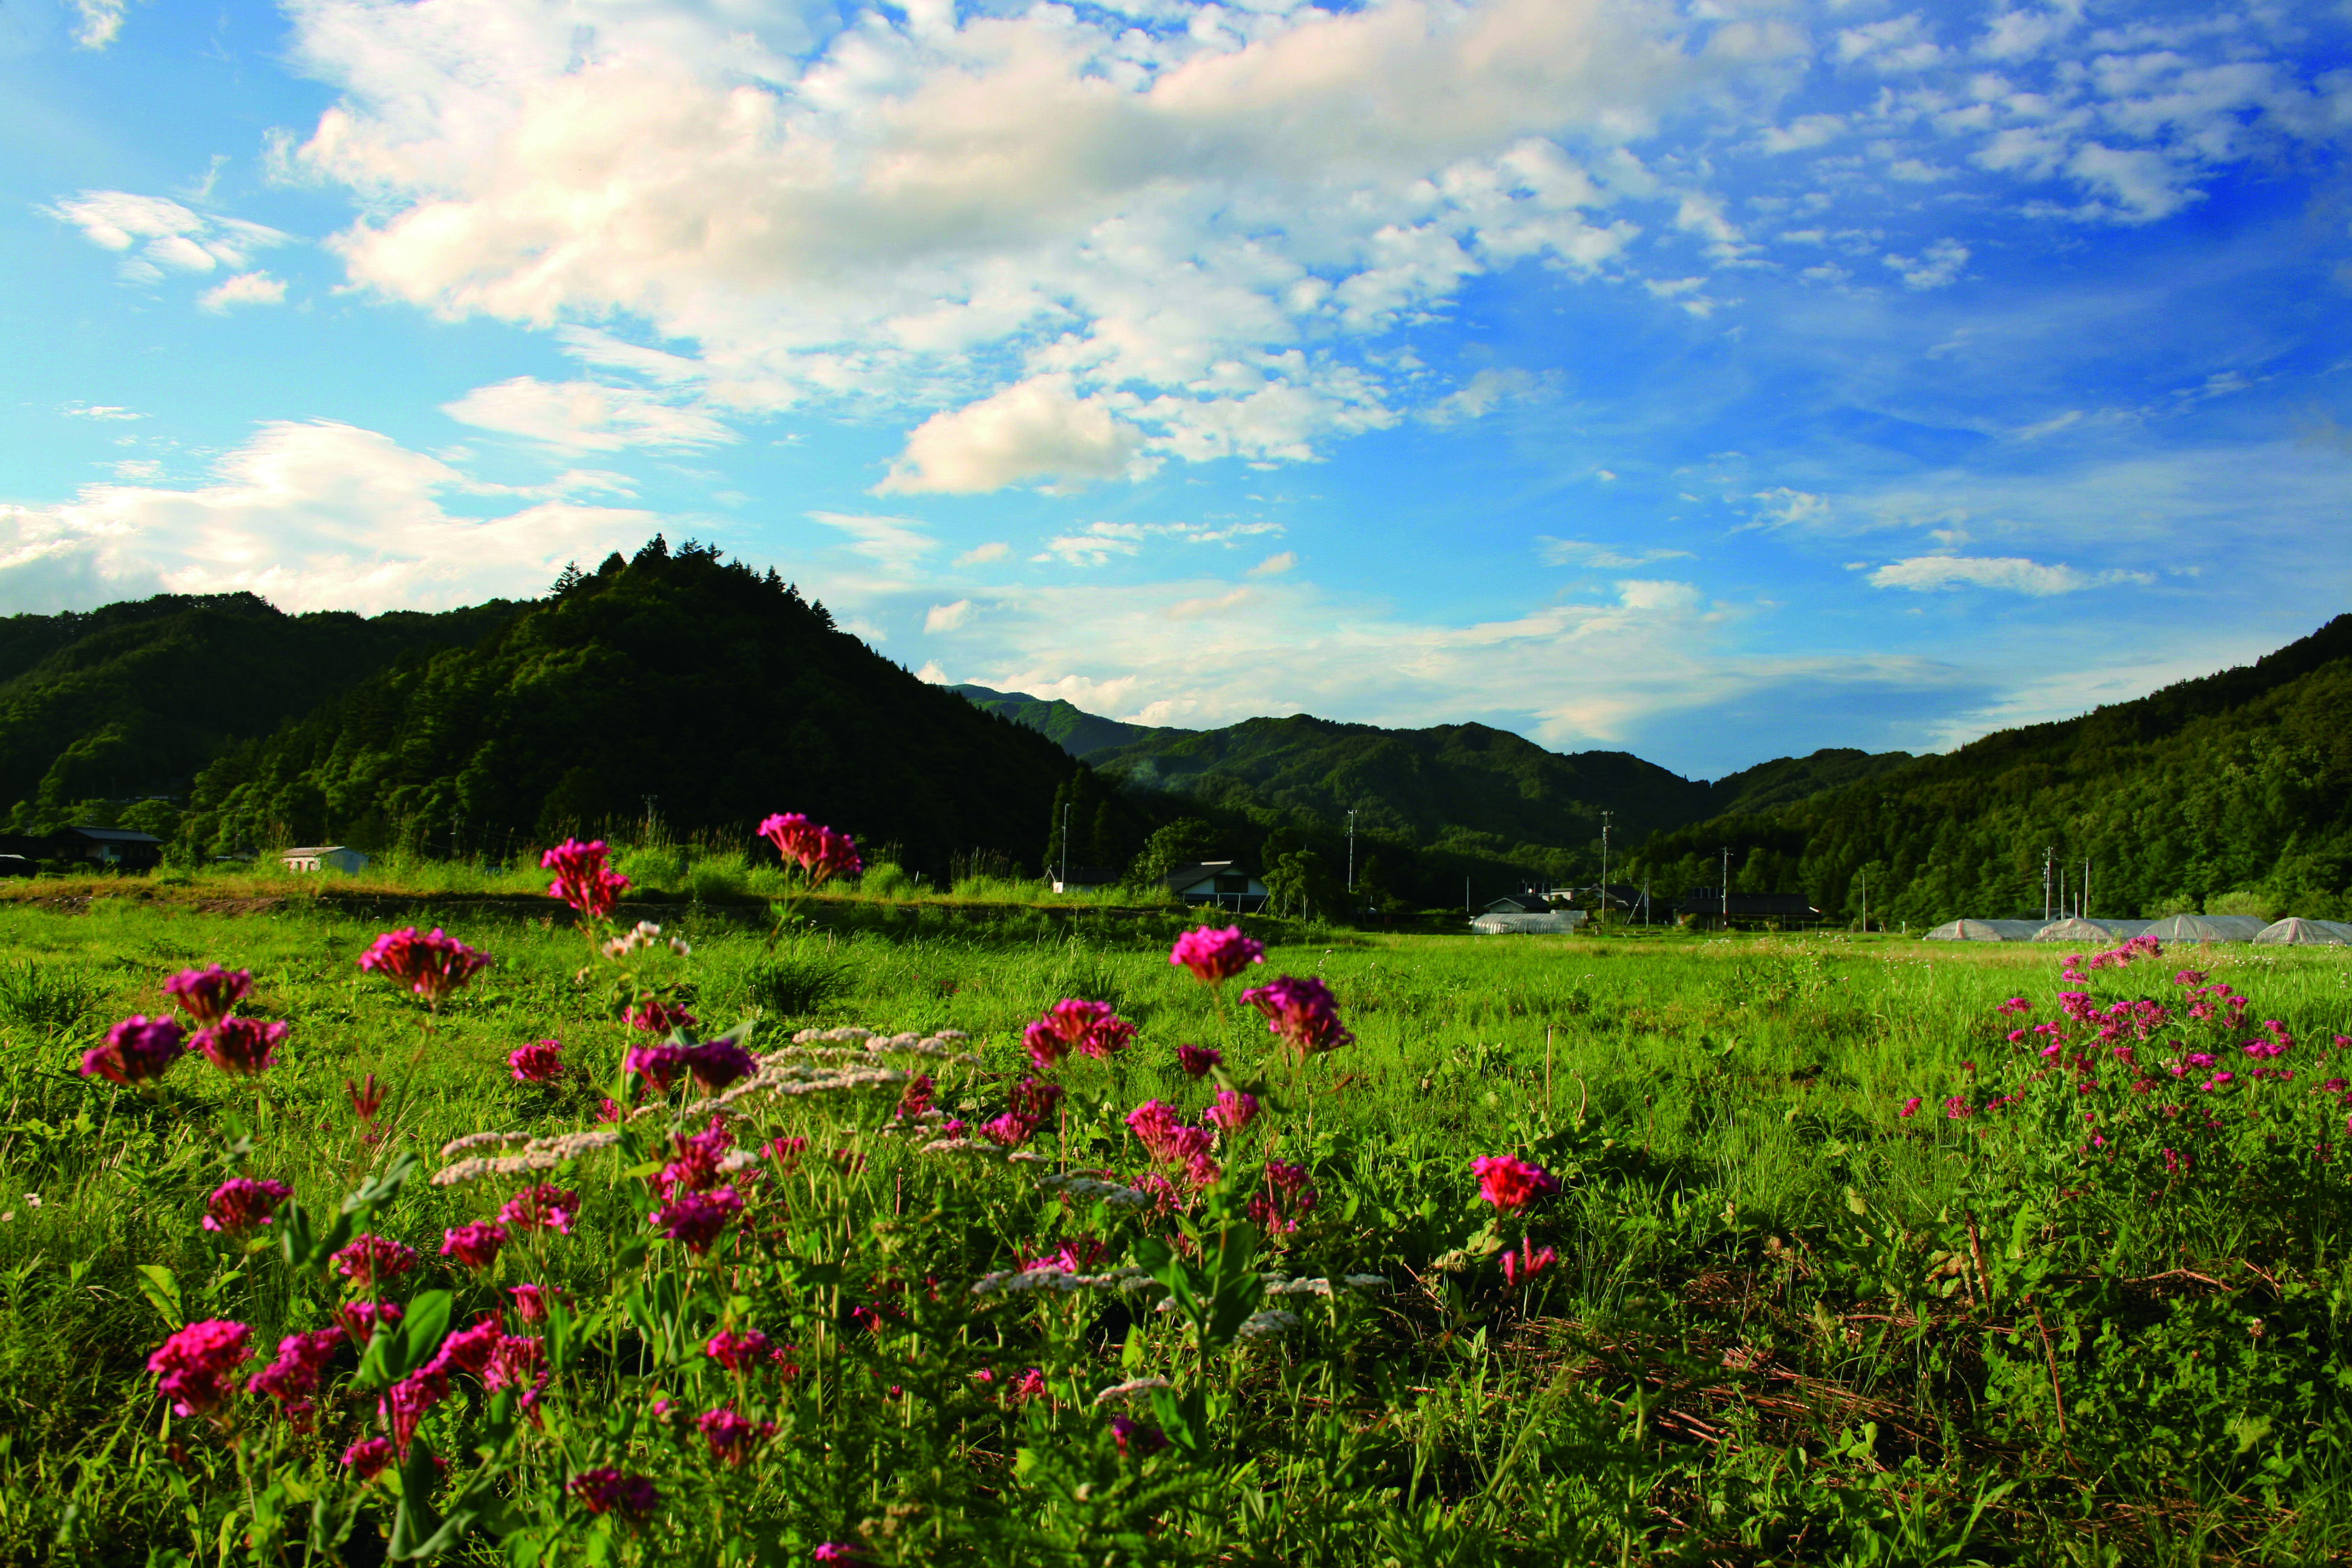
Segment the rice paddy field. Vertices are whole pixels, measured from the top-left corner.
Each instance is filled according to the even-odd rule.
[[[0,1561],[137,1563],[2294,1563],[2352,1559],[2352,1219],[2344,1158],[2352,954],[2234,947],[2069,958],[2042,947],[1762,936],[1393,937],[1268,926],[1264,963],[1216,984],[1170,961],[1177,914],[777,930],[674,906],[657,936],[604,925],[432,906],[386,921],[300,901],[236,914],[157,899],[0,903]],[[125,1085],[79,1069],[121,1018],[170,1014],[165,978],[215,963],[251,973],[247,1034],[168,1070]],[[433,1005],[358,959],[412,921],[489,957]],[[1284,1037],[1239,993],[1282,976],[1327,985],[1339,1029]],[[1066,998],[1134,1027],[1067,1031],[1068,1053],[1024,1046]],[[672,1066],[621,1069],[687,1011]]]

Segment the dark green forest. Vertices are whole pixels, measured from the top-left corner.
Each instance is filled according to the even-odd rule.
[[[2093,914],[2150,917],[2179,911],[2340,917],[2352,875],[2352,615],[2252,665],[2185,682],[2068,721],[1995,732],[1948,754],[1929,756],[1771,810],[1731,813],[1659,835],[1645,843],[1628,873],[1653,877],[1661,894],[1716,885],[1727,849],[1738,891],[1801,890],[1839,921],[1858,918],[1865,877],[1874,921],[1908,921],[1914,931],[1960,915],[1998,918],[2041,913],[2045,853],[2075,884],[2089,861]]]

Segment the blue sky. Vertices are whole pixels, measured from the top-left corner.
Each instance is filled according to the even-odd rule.
[[[887,656],[930,677],[1056,695],[1115,716],[1198,727],[1290,710],[1403,726],[1479,719],[1560,749],[1625,748],[1696,776],[1824,745],[1934,749],[2252,658],[2351,607],[2352,6],[1484,0],[1082,5],[322,0],[202,7],[133,0],[10,0],[0,32],[0,612],[80,607],[149,592],[253,588],[289,609],[432,607],[520,595],[660,531],[779,567]]]

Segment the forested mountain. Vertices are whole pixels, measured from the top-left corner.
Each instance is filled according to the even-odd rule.
[[[1024,693],[1008,693],[972,684],[961,684],[948,688],[978,707],[1038,731],[1075,757],[1084,759],[1093,754],[1153,736],[1181,736],[1192,731],[1133,724],[1086,712],[1064,700],[1044,700]]]
[[[1066,756],[1036,732],[987,714],[877,656],[788,584],[691,543],[673,554],[658,538],[626,563],[615,553],[593,576],[570,574],[548,599],[528,606],[475,646],[400,661],[264,740],[233,744],[195,780],[186,835],[198,850],[299,839],[498,855],[604,824],[643,823],[649,812],[674,834],[719,829],[751,838],[752,825],[767,812],[798,809],[855,833],[870,850],[896,843],[916,864],[935,864],[956,851],[995,851],[1034,865],[1056,789],[1072,770]]]
[[[2352,867],[2352,616],[2340,616],[2314,635],[2246,667],[2179,684],[2073,720],[1996,732],[1947,755],[1927,756],[1777,809],[1713,819],[1650,839],[1629,871],[1654,877],[1660,892],[1717,885],[1723,850],[1730,850],[1737,891],[1803,890],[1832,916],[1853,918],[1866,875],[1873,916],[1926,926],[1962,914],[1990,918],[2041,913],[2045,850],[2075,882],[2089,859],[2094,914],[2151,916],[2177,910],[2340,915]]]
[[[337,611],[289,616],[249,593],[215,595],[163,595],[81,613],[0,618],[0,802],[12,805],[11,831],[45,833],[89,816],[93,801],[185,794],[193,779],[227,740],[264,734],[400,658],[435,648],[467,646],[511,617],[517,607],[502,600],[442,614],[395,612],[369,618]],[[168,837],[172,811],[151,813]]]

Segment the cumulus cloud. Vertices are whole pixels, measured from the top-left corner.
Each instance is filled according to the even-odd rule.
[[[649,514],[550,499],[499,516],[475,516],[450,510],[444,497],[513,495],[371,431],[332,422],[272,423],[215,463],[212,482],[189,488],[114,483],[85,487],[73,502],[48,508],[0,506],[0,602],[15,607],[79,607],[143,593],[249,590],[288,609],[438,606],[541,592],[567,559],[589,558],[644,537],[656,525]]]
[[[1297,565],[1297,557],[1294,552],[1285,551],[1265,558],[1248,570],[1248,575],[1257,577],[1278,575],[1293,569]]]
[[[1048,375],[1027,380],[965,407],[931,416],[909,435],[904,451],[876,489],[879,492],[977,493],[1041,479],[1066,489],[1124,474],[1134,465],[1142,440],[1135,428],[1113,416],[1107,400],[1076,396],[1067,375]]]
[[[2063,564],[2044,565],[2019,557],[1971,557],[1938,554],[1908,559],[1884,565],[1872,572],[1867,579],[1874,586],[1924,592],[1963,587],[1988,588],[2042,597],[2076,592],[2097,585],[2128,583],[2146,584],[2154,581],[2151,574],[2117,570],[2088,574]]]
[[[964,625],[971,616],[973,607],[970,599],[959,599],[951,603],[931,605],[925,616],[924,629],[928,635],[955,630]]]
[[[68,0],[73,17],[72,33],[76,47],[95,51],[104,50],[119,36],[124,22],[128,0]]]
[[[199,213],[172,200],[110,190],[87,190],[43,209],[50,216],[77,226],[88,240],[104,249],[128,253],[120,271],[126,280],[144,284],[160,283],[168,272],[204,273],[244,267],[255,251],[286,242],[290,237],[276,229],[238,219]]]
[[[443,407],[443,411],[462,423],[525,437],[565,452],[610,451],[636,447],[674,451],[734,441],[736,431],[705,409],[678,404],[641,388],[583,381],[549,383],[526,375],[475,389]]]
[[[961,567],[992,563],[1006,559],[1010,553],[1010,546],[1003,542],[987,542],[954,557],[953,565]]]
[[[275,304],[283,302],[287,284],[264,270],[236,274],[198,297],[200,308],[216,313],[225,313],[232,305]]]
[[[1900,274],[1906,288],[1917,291],[1947,287],[1958,279],[1971,255],[1969,247],[1947,237],[1928,247],[1921,256],[1916,258],[1891,254],[1882,258],[1885,266]]]

